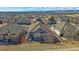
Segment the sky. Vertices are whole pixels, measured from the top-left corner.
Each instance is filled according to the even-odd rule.
[[[1,11],[4,12],[9,11],[7,12],[14,11],[47,11],[60,10],[79,10],[79,7],[0,7],[0,13]]]

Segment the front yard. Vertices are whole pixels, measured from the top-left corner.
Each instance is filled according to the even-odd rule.
[[[78,50],[79,52],[79,41],[75,41],[71,40],[73,41],[69,40],[71,41],[64,41],[60,43],[56,44],[50,44],[42,43],[42,44],[38,42],[34,42],[31,44],[26,44],[14,45],[4,46],[0,46],[0,50],[3,51],[65,51],[63,50],[67,51],[71,51]]]

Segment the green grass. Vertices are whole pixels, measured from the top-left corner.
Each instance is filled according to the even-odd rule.
[[[42,43],[39,42],[33,41],[32,44],[37,44],[35,45],[40,44]]]

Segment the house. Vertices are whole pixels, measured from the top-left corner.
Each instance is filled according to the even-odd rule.
[[[7,22],[9,17],[8,17],[4,15],[0,15],[0,21],[4,23],[6,23]]]
[[[50,25],[56,24],[57,23],[55,19],[53,18],[55,17],[51,17],[51,19],[50,17],[47,23]]]
[[[62,36],[64,32],[67,28],[68,22],[69,24],[69,19],[67,17],[63,18],[66,20],[62,21],[64,19],[59,18],[61,20],[55,24],[56,25],[51,26],[53,33],[54,31],[57,35]]]
[[[59,17],[61,21],[61,22],[66,21],[68,18],[68,16],[61,16]]]
[[[38,17],[35,19],[43,23],[48,24],[47,21],[48,23],[48,18],[46,17],[47,18],[43,17]]]
[[[67,28],[64,33],[63,36],[63,37],[72,39],[77,40],[79,40],[79,35],[77,35],[77,31],[79,31],[79,25],[78,25],[71,23],[69,24],[68,24]]]
[[[62,23],[58,23],[54,26],[51,26],[52,31],[56,33],[57,35],[61,36],[61,33],[64,28],[65,24],[65,22],[60,22]]]
[[[27,35],[30,40],[35,41],[43,42],[48,43],[55,43],[60,42],[60,40],[59,36],[58,36],[53,32],[52,31],[50,27],[46,24],[40,23],[42,22],[37,21],[37,22],[31,24],[29,27]]]
[[[24,30],[25,28],[17,24],[7,24],[7,25],[0,28],[0,44],[19,44],[20,38],[21,38],[20,35],[24,33]]]
[[[68,39],[68,38],[71,39],[79,39],[79,36],[76,34],[79,29],[78,30],[79,26],[79,25],[72,22],[69,21],[71,20],[65,20],[67,21],[60,22],[55,25],[55,27],[51,26],[53,27],[51,27],[53,32],[54,32],[58,35],[60,36]],[[72,29],[72,30],[71,31],[71,29]]]
[[[22,25],[30,25],[31,24],[31,20],[27,18],[23,17],[19,19],[16,21],[17,24]]]

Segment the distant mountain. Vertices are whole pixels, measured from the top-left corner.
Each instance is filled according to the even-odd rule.
[[[29,13],[79,13],[79,10],[54,10],[52,11],[29,11]],[[26,11],[25,10],[25,12],[26,12]]]
[[[53,10],[51,11],[12,11],[6,12],[8,11],[4,12],[5,11],[0,12],[1,13],[18,13],[16,12],[21,13],[35,13],[33,14],[38,13],[51,13],[49,14],[56,13],[79,13],[79,10]]]
[[[0,12],[21,12],[34,13],[79,13],[79,7],[0,7]]]
[[[20,11],[18,12],[30,13],[79,13],[79,10],[54,10],[50,11]]]
[[[53,13],[79,13],[79,10],[54,10]]]

